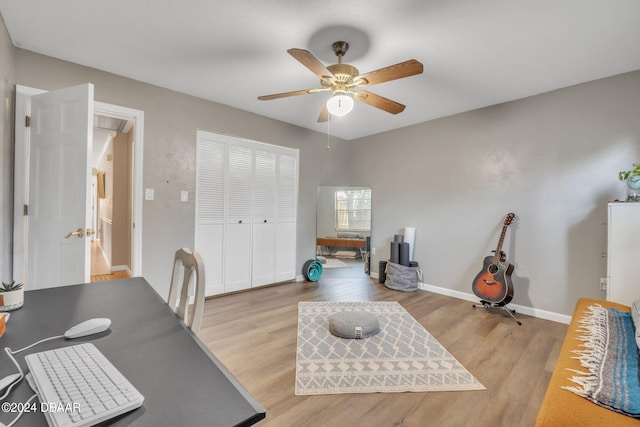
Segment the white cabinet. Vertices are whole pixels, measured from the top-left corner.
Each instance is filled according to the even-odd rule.
[[[608,275],[607,300],[629,305],[640,298],[640,285],[638,263],[640,259],[640,203],[608,203],[608,241],[607,264]]]
[[[198,130],[197,149],[196,221],[195,250],[202,255],[207,274],[207,295],[226,293],[294,279],[295,275],[297,194],[298,184],[298,150],[250,141]]]

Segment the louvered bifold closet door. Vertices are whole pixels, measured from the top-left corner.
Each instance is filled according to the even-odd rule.
[[[227,220],[225,246],[225,292],[231,292],[251,288],[251,275],[252,209],[253,187],[253,150],[247,147],[229,144],[228,149],[226,198],[227,214]]]
[[[198,130],[196,173],[196,221],[195,248],[201,255],[205,264],[207,280],[207,295],[233,292],[295,279],[296,275],[296,224],[298,189],[298,150]]]
[[[254,155],[254,200],[252,239],[252,286],[257,286],[275,283],[275,245],[276,189],[277,185],[276,176],[276,152],[256,149]]]
[[[206,270],[206,296],[223,293],[225,291],[224,284],[224,267],[223,262],[225,230],[225,194],[226,182],[225,178],[226,152],[226,145],[223,139],[217,135],[206,132],[198,132],[197,139],[196,188],[195,206],[196,204],[195,244],[194,248],[202,257]]]
[[[275,277],[276,282],[294,279],[296,270],[296,228],[298,185],[298,166],[299,152],[295,150],[284,151],[278,153],[276,165],[277,175],[277,211],[275,249],[276,258],[275,262],[276,266]]]

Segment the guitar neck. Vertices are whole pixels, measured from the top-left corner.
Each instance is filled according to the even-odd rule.
[[[493,264],[497,264],[500,260],[500,256],[504,240],[508,226],[508,224],[504,224],[500,237],[493,259]]]

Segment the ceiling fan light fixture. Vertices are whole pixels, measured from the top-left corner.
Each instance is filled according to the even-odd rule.
[[[331,46],[338,58],[338,63],[326,66],[321,63],[311,52],[303,49],[294,48],[286,50],[290,55],[303,65],[320,79],[320,88],[293,91],[257,97],[261,100],[270,100],[329,91],[332,96],[323,107],[317,120],[319,122],[325,122],[330,120],[332,116],[344,116],[353,110],[355,100],[391,114],[399,114],[405,109],[404,105],[371,92],[364,90],[360,90],[359,86],[370,86],[419,74],[423,72],[423,64],[414,59],[409,60],[362,74],[354,66],[342,62],[343,58],[349,47],[348,42],[338,41]]]
[[[338,94],[333,96],[327,101],[326,106],[330,114],[334,116],[341,117],[351,112],[354,106],[354,102],[353,98],[345,94]]]

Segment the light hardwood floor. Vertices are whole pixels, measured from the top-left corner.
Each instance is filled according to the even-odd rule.
[[[105,274],[92,275],[90,281],[93,282],[109,281],[111,280],[122,279],[130,277],[130,276],[127,271],[121,270],[117,271],[115,271],[111,273]]]
[[[105,281],[126,278],[131,276],[125,271],[117,271],[111,272],[109,267],[102,253],[98,243],[95,241],[91,241],[91,282]]]
[[[289,283],[206,300],[203,324],[199,336],[213,352],[267,410],[267,417],[257,425],[282,427],[297,426],[417,426],[533,426],[567,329],[566,325],[522,315],[518,315],[523,324],[519,326],[503,312],[491,313],[482,308],[473,308],[470,302],[420,290],[412,293],[389,290],[363,273],[361,264],[348,268],[325,270],[319,282]],[[390,393],[294,396],[297,329],[297,305],[298,301],[397,301],[411,314],[486,387],[487,391],[408,393]]]

